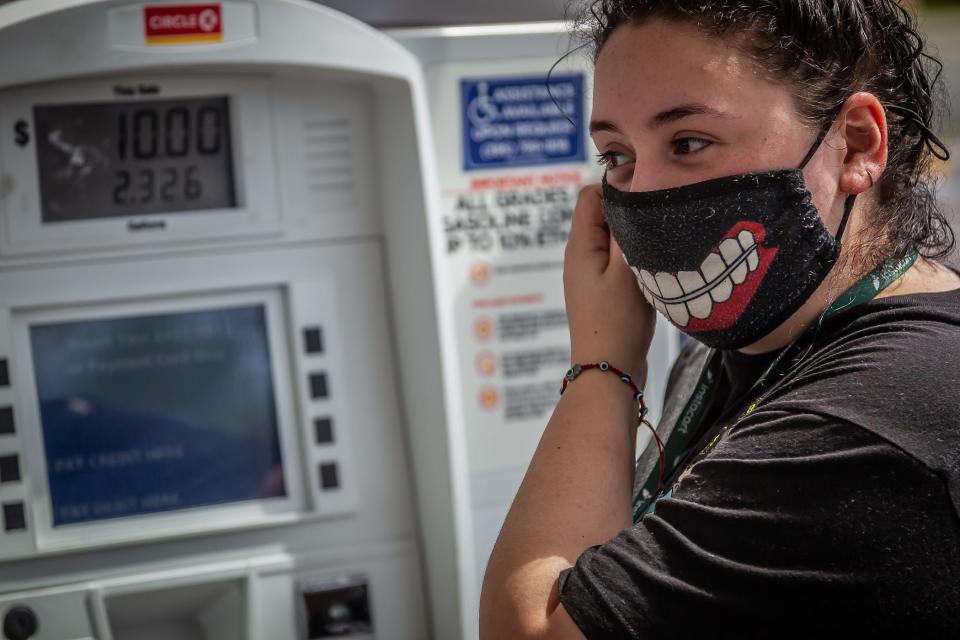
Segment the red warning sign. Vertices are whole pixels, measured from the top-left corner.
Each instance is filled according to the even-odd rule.
[[[223,40],[223,28],[221,4],[197,4],[193,5],[147,5],[144,9],[144,19],[146,42],[150,45],[189,44],[220,42]]]

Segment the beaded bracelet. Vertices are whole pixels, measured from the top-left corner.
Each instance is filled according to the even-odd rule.
[[[593,369],[597,369],[603,372],[610,372],[619,376],[621,381],[630,387],[633,394],[634,399],[639,405],[638,412],[639,424],[644,424],[649,428],[658,447],[659,461],[659,476],[658,485],[662,486],[665,473],[665,459],[664,444],[656,430],[646,417],[648,413],[648,409],[645,403],[643,390],[639,389],[630,375],[613,366],[608,361],[600,361],[599,363],[575,364],[565,374],[560,391],[561,396],[565,392],[569,384],[586,371]]]

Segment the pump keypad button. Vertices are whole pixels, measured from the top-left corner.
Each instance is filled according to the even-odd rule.
[[[311,398],[314,399],[326,399],[329,395],[329,391],[328,387],[327,376],[325,372],[320,372],[318,373],[312,373],[309,378]]]
[[[21,478],[19,459],[17,455],[9,455],[5,456],[0,456],[0,484],[11,482],[19,482]]]
[[[319,467],[321,488],[325,490],[337,489],[340,485],[339,478],[339,471],[336,463],[322,463]]]
[[[13,409],[12,407],[0,407],[0,435],[12,434],[15,433],[15,429]]]
[[[324,346],[322,329],[319,327],[309,327],[303,330],[304,336],[305,350],[307,354],[322,354],[324,351]]]
[[[315,440],[316,444],[328,444],[333,443],[334,439],[333,430],[333,422],[332,418],[326,417],[324,418],[318,418],[314,419]]]
[[[3,504],[3,518],[5,531],[14,531],[26,529],[26,522],[23,502],[15,502],[13,503],[7,503]]]

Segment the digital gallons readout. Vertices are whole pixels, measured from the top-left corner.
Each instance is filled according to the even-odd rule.
[[[37,156],[43,223],[50,223],[162,213],[233,208],[237,206],[234,180],[229,98],[224,96],[197,99],[35,106],[34,117],[37,133]]]

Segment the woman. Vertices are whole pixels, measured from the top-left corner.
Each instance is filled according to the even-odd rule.
[[[930,160],[946,152],[928,127],[935,115],[930,64],[908,13],[893,0],[715,0],[598,0],[587,21],[595,46],[595,88],[591,132],[606,170],[604,183],[582,190],[565,258],[565,292],[575,365],[507,518],[487,568],[481,603],[482,639],[837,636],[958,637],[960,626],[960,275],[937,262],[954,244],[931,195]],[[660,433],[667,448],[633,461],[638,409],[633,385],[644,378],[656,309],[692,338],[672,371]]]

